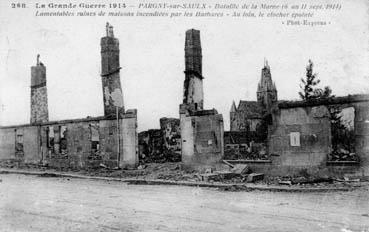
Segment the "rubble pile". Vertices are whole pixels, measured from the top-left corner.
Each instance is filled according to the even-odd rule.
[[[181,162],[181,152],[180,147],[177,146],[178,143],[176,135],[177,134],[173,135],[168,132],[168,128],[166,129],[153,129],[146,131],[140,132],[138,136],[139,142],[139,157],[140,163],[155,163],[176,162]]]
[[[229,147],[225,147],[224,154],[224,159],[227,160],[269,160],[269,156],[266,151],[265,145],[263,144],[250,144],[250,146],[247,146],[246,144],[242,146]]]
[[[166,150],[165,150],[161,152],[159,152],[157,151],[149,154],[148,156],[142,156],[141,162],[144,163],[156,163],[175,162],[180,162],[181,160],[181,155],[177,153]]]
[[[334,150],[332,153],[328,154],[328,160],[331,161],[354,161],[358,162],[359,160],[359,158],[357,154],[349,151],[345,149],[341,148],[340,149]]]

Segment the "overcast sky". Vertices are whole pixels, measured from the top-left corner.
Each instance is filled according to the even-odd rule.
[[[343,5],[341,12],[337,15],[328,14],[322,17],[331,21],[331,25],[324,27],[289,27],[281,24],[281,20],[217,19],[198,19],[127,18],[89,17],[83,18],[51,17],[45,18],[33,16],[34,10],[9,10],[9,2],[0,1],[0,125],[24,124],[29,122],[30,114],[30,67],[36,64],[36,56],[38,52],[47,69],[47,79],[49,114],[49,120],[59,120],[103,115],[103,104],[100,71],[100,39],[105,33],[105,25],[108,20],[114,27],[114,33],[120,43],[121,79],[126,109],[136,108],[138,112],[138,131],[159,127],[159,117],[178,117],[178,109],[182,99],[184,75],[184,49],[185,31],[191,28],[200,29],[203,57],[204,93],[205,109],[215,108],[224,115],[225,129],[229,131],[229,111],[233,100],[255,100],[257,84],[259,80],[264,57],[268,59],[273,79],[276,83],[279,99],[298,99],[299,81],[305,74],[305,67],[311,58],[315,65],[314,70],[321,80],[321,86],[330,85],[335,95],[343,95],[369,92],[369,54],[368,37],[369,27],[368,7],[365,0],[341,1]]]

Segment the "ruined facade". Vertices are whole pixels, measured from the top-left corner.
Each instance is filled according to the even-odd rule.
[[[2,127],[0,129],[0,135],[1,141],[0,148],[2,161],[6,160],[15,162],[20,164],[25,163],[39,164],[40,163],[50,166],[60,168],[69,168],[76,169],[97,167],[103,164],[108,167],[125,166],[135,166],[138,162],[138,145],[136,129],[137,124],[136,111],[124,114],[124,118],[120,119],[120,125],[118,131],[116,120],[111,120],[101,117],[57,121],[42,123],[35,125],[25,125]],[[118,137],[120,139],[118,148]]]
[[[104,107],[104,115],[111,118],[116,117],[117,111],[120,117],[124,114],[124,108],[123,97],[120,79],[120,68],[121,70],[119,59],[119,40],[114,37],[113,27],[107,23],[106,28],[106,36],[101,39],[101,73],[103,93]]]
[[[273,125],[269,127],[269,132],[268,147],[273,167],[270,170],[275,173],[283,174],[296,172],[304,169],[310,172],[327,172],[335,174],[350,174],[356,176],[369,176],[369,95],[351,95],[343,97],[338,97],[305,101],[279,102],[278,105],[279,110],[273,112]],[[354,161],[333,161],[328,157],[332,150],[332,131],[330,113],[331,106],[342,108],[353,107],[355,112],[354,121],[354,134],[355,152],[359,159]]]
[[[263,124],[269,124],[272,122],[264,122],[270,120],[267,116],[271,114],[273,108],[278,100],[277,96],[277,92],[275,84],[272,80],[270,68],[267,61],[265,61],[264,66],[261,71],[261,78],[258,84],[257,95],[257,101],[247,101],[241,100],[237,108],[233,101],[230,112],[230,131],[242,131],[251,134],[255,134],[256,137],[261,134],[259,133],[265,133],[268,126]],[[260,140],[257,137],[256,140]]]
[[[49,120],[48,111],[48,100],[47,96],[46,75],[46,68],[43,63],[40,62],[39,57],[40,57],[38,54],[36,66],[31,66],[31,113],[30,124],[35,123],[46,122]]]
[[[100,166],[117,167],[136,166],[138,162],[137,109],[124,111],[119,75],[119,43],[113,34],[112,27],[107,23],[107,35],[101,39],[102,73],[104,101],[104,117],[90,117],[78,119],[48,122],[47,107],[46,78],[46,67],[38,60],[37,65],[31,68],[31,124],[24,125],[0,127],[0,161],[11,161],[20,164],[35,163],[48,165],[53,167],[81,169]],[[115,117],[117,105],[119,110],[119,118]]]
[[[182,162],[189,165],[202,165],[213,164],[220,161],[223,157],[224,153],[224,140],[223,136],[224,130],[223,119],[222,115],[217,113],[216,109],[208,110],[204,110],[203,104],[202,65],[202,60],[200,36],[200,31],[191,28],[190,30],[186,31],[185,48],[185,70],[184,93],[183,104],[180,105],[180,109],[181,147]]]

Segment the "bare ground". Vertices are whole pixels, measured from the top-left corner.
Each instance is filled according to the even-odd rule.
[[[311,193],[276,193],[255,191],[251,192],[223,192],[210,189],[176,186],[163,186],[129,185],[118,182],[86,180],[63,178],[50,178],[9,174],[0,174],[0,231],[340,231],[344,232],[353,231],[369,231],[369,190],[368,186],[349,192]]]

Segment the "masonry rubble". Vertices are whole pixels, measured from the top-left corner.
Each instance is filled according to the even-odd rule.
[[[181,145],[180,128],[180,124],[179,119],[173,118],[165,118],[160,118],[160,129],[152,129],[145,131],[139,132],[139,154],[140,162],[146,163],[155,162],[161,163],[166,162],[181,162]]]

